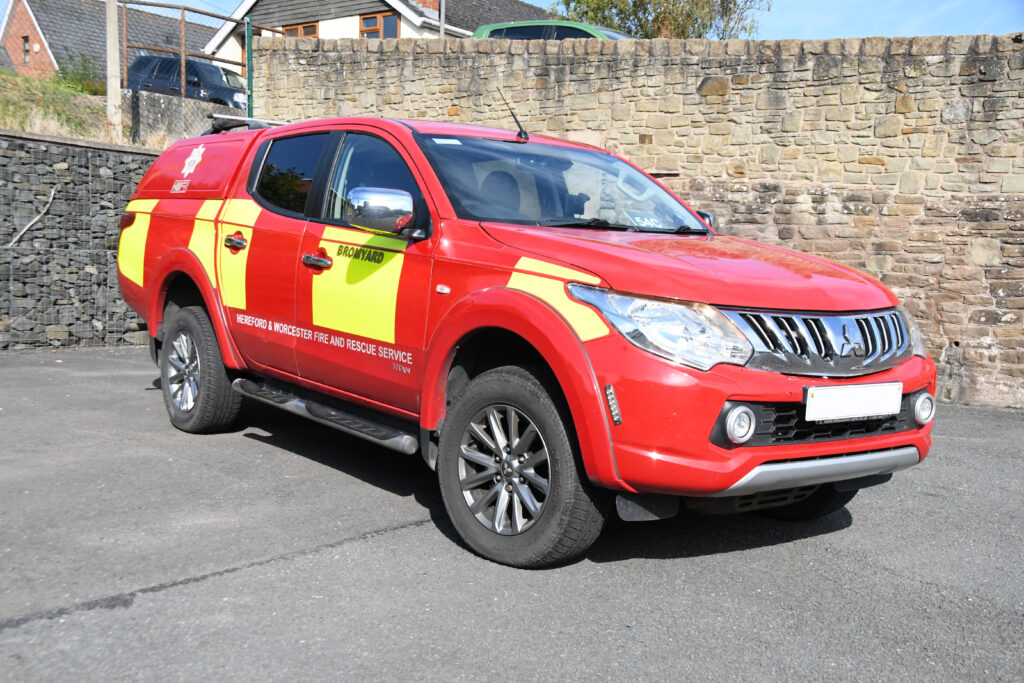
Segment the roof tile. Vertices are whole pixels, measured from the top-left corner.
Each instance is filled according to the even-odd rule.
[[[27,0],[54,57],[62,67],[85,57],[100,70],[104,70],[106,50],[105,45],[105,2],[98,0]],[[158,46],[173,49],[180,49],[180,21],[176,18],[129,8],[127,22],[129,43]],[[186,44],[189,51],[199,53],[215,32],[214,28],[192,22],[186,22]],[[130,48],[128,52],[128,64],[133,61],[139,51]]]

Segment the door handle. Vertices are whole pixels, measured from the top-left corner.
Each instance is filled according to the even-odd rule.
[[[235,251],[245,249],[247,245],[247,241],[242,237],[240,233],[236,233],[236,234],[225,237],[223,245]]]
[[[332,258],[331,260],[322,249],[313,254],[304,254],[302,257],[302,263],[307,267],[319,269],[329,269],[333,264]]]

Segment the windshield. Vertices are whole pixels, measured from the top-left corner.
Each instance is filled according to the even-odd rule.
[[[245,90],[245,81],[236,73],[207,62],[197,62],[192,63],[203,75],[203,83],[207,86],[214,86],[227,87]]]
[[[627,39],[632,39],[633,37],[629,35],[616,31],[612,29],[602,28],[597,29],[602,32],[608,39],[616,40]]]
[[[246,89],[246,82],[238,73],[226,69],[222,69],[224,76],[229,87],[243,90]]]
[[[524,143],[469,137],[418,135],[417,140],[441,181],[458,216],[465,219],[533,225],[639,230],[651,232],[706,231],[704,224],[669,193],[644,174],[608,153],[530,142]]]

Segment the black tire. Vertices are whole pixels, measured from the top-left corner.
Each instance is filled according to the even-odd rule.
[[[241,396],[233,391],[221,357],[215,333],[206,311],[201,306],[189,306],[175,311],[166,323],[159,363],[163,398],[172,424],[180,430],[191,433],[207,433],[221,431],[230,427],[237,417],[241,403]],[[194,352],[188,347],[194,344]]]
[[[765,509],[759,513],[764,516],[776,519],[790,521],[811,521],[827,516],[841,509],[857,495],[858,489],[847,491],[839,491],[831,484],[823,484],[807,498],[798,502],[774,508]]]
[[[443,502],[456,531],[472,550],[488,560],[515,567],[538,568],[567,562],[583,554],[599,536],[607,517],[606,497],[586,479],[577,451],[567,408],[563,405],[556,387],[540,371],[514,366],[507,366],[488,371],[475,378],[453,404],[441,431],[437,470]],[[464,492],[462,483],[469,483],[482,478],[482,483]],[[498,446],[503,436],[519,435],[508,439],[508,450]],[[482,430],[493,443],[491,447],[478,436]],[[474,513],[469,499],[485,506]],[[478,463],[478,456],[486,451],[487,463]],[[499,500],[507,501],[499,519]],[[537,511],[536,515],[530,515],[531,501]],[[486,499],[493,495],[493,509]],[[502,451],[501,462],[493,460]],[[466,458],[467,446],[473,459]],[[490,419],[498,421],[497,431]]]

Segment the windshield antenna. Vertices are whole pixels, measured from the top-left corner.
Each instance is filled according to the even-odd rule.
[[[512,117],[518,128],[517,139],[525,142],[529,140],[529,135],[520,122],[512,108],[507,101],[500,88],[496,89],[509,110]]]

